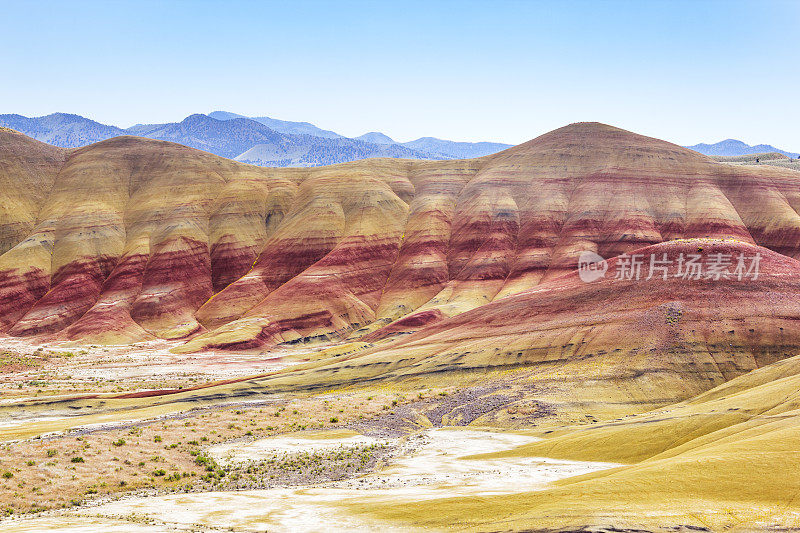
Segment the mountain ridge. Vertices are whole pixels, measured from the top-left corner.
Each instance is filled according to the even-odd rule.
[[[727,139],[713,144],[702,143],[685,147],[708,156],[738,156],[765,153],[779,153],[791,158],[796,158],[800,157],[798,153],[785,151],[766,144],[750,145],[739,140],[735,139]]]
[[[265,116],[255,117],[250,117],[226,111],[213,111],[207,115],[218,120],[228,120],[236,118],[248,118],[261,123],[272,129],[281,133],[303,134],[329,138],[338,138],[344,136],[332,131],[322,129],[308,122],[299,122],[280,120]]]
[[[294,122],[262,117],[251,118],[224,111],[215,111],[208,114],[193,114],[178,122],[158,124],[137,124],[126,129],[105,125],[75,114],[59,113],[31,118],[14,114],[0,115],[0,125],[12,128],[33,138],[55,145],[68,148],[84,146],[117,136],[132,135],[166,140],[203,150],[225,157],[262,166],[316,166],[333,164],[374,157],[384,157],[418,159],[443,159],[486,154],[488,145],[502,150],[506,145],[487,143],[456,143],[441,140],[433,151],[429,145],[415,141],[408,143],[397,143],[382,134],[375,133],[372,143],[368,134],[365,138],[349,138],[306,122]],[[455,151],[445,149],[450,145],[456,147]],[[473,144],[477,147],[475,152],[470,149]]]

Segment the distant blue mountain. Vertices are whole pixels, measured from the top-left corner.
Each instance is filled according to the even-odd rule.
[[[433,137],[423,137],[412,141],[401,143],[396,141],[389,136],[381,132],[373,131],[354,138],[357,140],[380,145],[396,145],[427,154],[438,159],[468,159],[492,154],[511,147],[509,144],[486,142],[461,142],[438,139]],[[249,117],[225,111],[214,111],[208,115],[221,120],[228,120],[236,118],[248,118],[262,123],[277,131],[285,133],[301,133],[331,138],[342,138],[343,136],[331,131],[321,129],[314,125],[307,122],[295,122],[283,121],[266,117]]]
[[[761,153],[777,152],[792,158],[798,158],[798,153],[793,153],[782,150],[770,145],[762,144],[752,146],[738,140],[732,139],[728,139],[712,144],[708,144],[702,143],[692,146],[685,147],[706,155],[717,156],[737,156]]]
[[[406,143],[399,143],[382,133],[372,132],[355,139],[348,138],[306,122],[292,122],[263,117],[250,118],[224,111],[215,111],[208,115],[194,114],[180,122],[161,124],[138,124],[126,129],[102,124],[78,115],[57,113],[41,117],[26,117],[16,114],[0,115],[0,125],[12,128],[38,140],[62,147],[75,148],[122,135],[135,135],[174,142],[213,153],[225,157],[263,166],[317,166],[377,157],[428,159],[474,158],[496,152],[511,146],[497,143],[463,143],[425,137]]]
[[[404,143],[403,146],[424,152],[438,154],[449,159],[455,158],[460,159],[474,158],[492,154],[506,149],[512,146],[507,144],[487,142],[458,142],[438,139],[433,137],[423,137],[416,140]]]
[[[127,131],[132,134],[174,142],[243,162],[264,166],[314,166],[332,164],[367,158],[384,157],[418,159],[442,159],[438,157],[400,146],[384,146],[339,136],[334,138],[311,135],[279,132],[256,120],[244,117],[219,120],[208,115],[194,114],[180,122],[156,125],[137,125]]]
[[[270,144],[278,146],[289,146],[297,141],[291,136],[277,132],[255,121],[244,118],[221,121],[202,114],[195,114],[187,117],[182,122],[147,126],[136,131],[136,135],[178,143],[229,158],[234,158],[257,144]]]
[[[383,157],[417,159],[444,159],[440,155],[426,153],[396,144],[386,145],[371,143],[339,136],[331,137],[279,132],[258,121],[243,117],[220,120],[201,114],[190,115],[180,122],[161,124],[139,124],[127,129],[104,125],[77,115],[57,113],[43,117],[30,118],[19,115],[0,115],[0,125],[12,128],[39,140],[64,147],[78,147],[123,135],[133,135],[174,142],[244,162],[265,166],[313,166],[333,164],[367,158]]]
[[[209,117],[219,120],[226,120],[248,118],[265,125],[270,128],[280,133],[312,135],[325,138],[339,138],[344,136],[342,136],[332,131],[322,129],[308,122],[296,122],[280,120],[264,116],[260,117],[249,117],[225,111],[215,111],[208,114]]]
[[[390,137],[382,133],[378,132],[369,132],[358,137],[355,137],[356,139],[377,144],[383,144],[387,145],[396,144],[400,144],[395,141]]]
[[[0,115],[0,125],[14,129],[40,141],[63,147],[77,147],[98,142],[112,137],[129,134],[124,130],[113,126],[105,125],[78,115],[63,113],[54,113],[43,117],[30,118],[15,114]]]

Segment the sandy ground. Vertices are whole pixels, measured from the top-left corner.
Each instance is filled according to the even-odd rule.
[[[262,439],[251,442],[232,442],[211,446],[207,453],[221,465],[230,465],[243,462],[264,460],[276,454],[285,453],[295,453],[299,451],[310,453],[375,444],[388,443],[388,441],[357,434],[349,435],[341,435],[342,432],[332,432],[335,436],[327,438],[323,434],[291,435]]]
[[[566,461],[539,458],[463,459],[471,455],[500,451],[535,441],[535,437],[519,434],[449,428],[428,430],[399,440],[405,451],[376,472],[354,479],[309,487],[280,488],[234,492],[213,492],[144,497],[129,497],[88,508],[35,518],[10,520],[1,524],[3,531],[33,532],[50,531],[77,533],[101,533],[119,531],[139,532],[180,530],[203,531],[225,530],[244,531],[328,532],[333,531],[411,531],[408,527],[382,523],[348,513],[346,507],[348,502],[413,502],[425,499],[497,494],[540,489],[555,480],[615,466],[616,464]],[[345,447],[365,444],[366,437],[338,434],[337,438],[284,436],[262,439],[244,445],[217,447],[214,453],[238,461],[257,460],[277,452],[296,453],[333,446]],[[119,530],[121,520],[130,521],[131,528]]]
[[[290,349],[277,349],[266,356],[262,354],[201,352],[183,355],[169,352],[180,342],[159,340],[127,345],[98,346],[94,345],[66,346],[62,343],[32,343],[27,339],[0,336],[1,351],[19,355],[18,359],[6,357],[7,368],[0,386],[0,401],[9,402],[23,398],[56,397],[60,394],[124,392],[193,386],[224,379],[231,379],[273,372],[297,363],[313,355],[319,348],[298,347]]]

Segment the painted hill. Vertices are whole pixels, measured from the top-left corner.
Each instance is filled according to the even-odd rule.
[[[7,181],[28,185],[5,190],[3,227],[7,236],[0,260],[0,315],[3,331],[13,335],[53,335],[61,339],[134,339],[191,337],[183,350],[221,348],[266,350],[278,343],[365,337],[373,341],[424,328],[523,291],[543,287],[574,269],[581,250],[593,250],[607,258],[666,241],[695,238],[732,239],[798,258],[800,184],[797,173],[780,168],[725,165],[674,145],[597,123],[579,123],[556,130],[517,147],[481,159],[442,161],[375,159],[312,169],[271,169],[248,166],[175,144],[132,137],[120,137],[69,152],[4,132],[0,152]],[[776,342],[760,336],[769,347]]]
[[[654,257],[671,265],[664,279],[660,270],[649,280],[646,266],[640,279],[614,279],[625,258],[619,256],[608,261],[609,276],[588,284],[573,272],[446,319],[429,312],[418,312],[419,321],[399,320],[391,333],[405,333],[390,344],[383,343],[326,364],[294,371],[280,382],[329,383],[336,386],[404,376],[486,369],[529,367],[537,368],[537,383],[542,387],[535,397],[542,401],[562,402],[570,387],[583,389],[582,409],[606,417],[611,403],[618,409],[678,402],[733,378],[800,352],[800,329],[793,325],[800,315],[800,262],[777,253],[739,240],[685,239],[652,245],[630,252],[642,258]],[[731,271],[739,257],[760,259],[759,275],[714,279],[677,276],[682,259],[696,254],[700,264],[710,265],[716,257],[732,258]],[[613,402],[607,397],[613,391]]]
[[[800,220],[791,206],[799,185],[794,172],[771,168],[758,169],[719,164],[691,151],[602,125],[578,124],[549,133],[518,147],[479,160],[411,165],[405,181],[390,162],[374,166],[367,175],[391,180],[393,189],[406,182],[394,195],[409,202],[407,223],[400,204],[389,210],[391,196],[384,201],[375,221],[357,226],[368,235],[383,226],[396,244],[373,259],[384,263],[379,300],[359,298],[361,281],[344,279],[333,260],[337,253],[370,258],[374,252],[348,250],[350,240],[366,238],[348,235],[350,208],[336,200],[343,215],[341,241],[306,277],[271,279],[275,271],[273,253],[263,254],[248,275],[229,286],[198,311],[197,318],[209,329],[221,328],[193,340],[191,346],[248,346],[322,336],[338,336],[359,328],[371,330],[404,317],[419,325],[451,316],[548,281],[574,268],[580,250],[595,250],[606,258],[666,240],[700,237],[735,238],[794,256]],[[312,298],[305,309],[282,309],[284,294],[321,291],[317,285],[329,276],[343,284],[341,293],[326,288],[327,299]],[[351,166],[350,175],[364,172]],[[759,198],[775,207],[766,209]],[[752,186],[752,197],[742,196]]]
[[[728,139],[712,144],[708,144],[702,143],[686,147],[690,149],[706,155],[717,156],[739,156],[762,153],[767,153],[776,152],[792,158],[796,158],[800,157],[798,153],[787,152],[774,147],[770,145],[762,144],[752,146],[738,140],[732,139]]]

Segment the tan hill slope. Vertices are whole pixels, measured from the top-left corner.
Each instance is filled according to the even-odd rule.
[[[662,530],[685,527],[738,531],[791,530],[800,511],[800,471],[796,466],[796,455],[800,442],[800,355],[751,372],[684,402],[668,408],[586,428],[569,428],[550,438],[506,452],[479,456],[475,458],[518,457],[545,457],[622,462],[629,465],[560,481],[547,490],[512,495],[454,499],[444,502],[418,502],[414,505],[377,505],[354,510],[428,527],[446,527],[455,523],[465,530],[508,530],[546,528],[575,528],[589,523]]]

